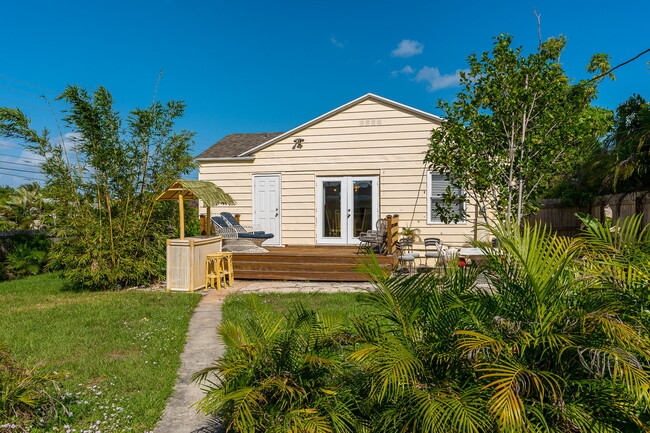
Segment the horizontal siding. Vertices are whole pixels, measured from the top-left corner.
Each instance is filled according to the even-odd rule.
[[[315,199],[317,178],[326,176],[365,175],[379,175],[379,182],[381,215],[400,213],[401,226],[410,225],[418,229],[421,237],[441,237],[446,244],[463,245],[473,234],[473,224],[442,225],[426,223],[426,180],[423,159],[427,150],[431,131],[436,126],[434,122],[368,99],[255,153],[255,161],[245,162],[200,163],[199,179],[215,182],[238,201],[236,206],[220,207],[217,212],[225,209],[241,214],[242,223],[252,223],[252,174],[281,173],[282,185],[282,239],[285,244],[308,245],[316,243],[316,211]],[[292,149],[294,138],[304,138],[303,149]]]

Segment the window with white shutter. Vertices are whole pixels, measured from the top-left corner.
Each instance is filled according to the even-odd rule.
[[[438,224],[442,223],[440,216],[436,210],[436,204],[442,205],[444,201],[443,196],[450,184],[445,175],[430,171],[428,173],[427,185],[428,197],[427,222],[430,224]],[[462,214],[464,207],[464,203],[458,203],[453,205],[452,209],[457,215]],[[459,195],[463,192],[461,189],[452,186],[452,192]],[[458,222],[461,223],[465,223],[464,219]]]

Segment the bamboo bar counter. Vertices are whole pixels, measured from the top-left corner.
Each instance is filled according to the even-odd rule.
[[[194,291],[205,287],[206,265],[206,255],[217,253],[222,251],[222,238],[219,236],[207,237],[209,236],[198,236],[194,237],[187,237],[183,239],[171,239],[167,240],[166,254],[167,264],[167,290],[190,291]]]
[[[156,200],[177,200],[179,204],[179,239],[168,239],[166,249],[167,277],[166,290],[193,291],[205,287],[206,271],[206,255],[222,252],[222,236],[211,236],[212,228],[210,216],[210,208],[221,204],[234,205],[235,201],[219,187],[210,182],[181,179],[174,181]],[[185,221],[184,200],[202,200],[207,208],[207,223],[205,227],[206,236],[185,237]]]

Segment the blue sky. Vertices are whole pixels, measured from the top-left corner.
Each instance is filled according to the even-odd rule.
[[[607,52],[615,66],[650,47],[648,24],[650,2],[558,1],[465,1],[461,2],[409,1],[186,1],[167,0],[161,1],[62,1],[2,2],[2,25],[3,43],[0,47],[0,105],[22,108],[33,120],[35,126],[56,130],[56,123],[41,95],[52,98],[69,83],[92,89],[102,84],[112,92],[120,111],[150,104],[160,69],[164,71],[156,94],[161,101],[172,99],[187,101],[187,112],[179,127],[196,131],[195,155],[229,133],[286,131],[366,93],[371,92],[437,115],[436,100],[453,98],[457,91],[456,71],[466,68],[469,53],[489,50],[495,36],[505,32],[515,36],[515,43],[531,51],[538,45],[537,22],[533,11],[540,13],[542,37],[565,35],[569,41],[562,60],[570,78],[579,79],[588,77],[584,69],[592,53]],[[616,71],[617,81],[603,83],[597,105],[614,108],[635,92],[650,100],[650,53]],[[15,186],[28,180],[16,175],[39,179],[43,176],[27,172],[34,169],[9,163],[29,163],[15,142],[0,139],[0,183]],[[53,103],[60,120],[61,104]],[[2,171],[2,167],[29,171]]]

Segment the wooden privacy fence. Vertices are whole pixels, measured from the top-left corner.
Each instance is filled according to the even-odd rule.
[[[615,220],[635,214],[643,214],[643,225],[650,224],[650,191],[622,194],[605,195],[597,198],[590,205],[580,206],[563,206],[560,199],[547,199],[541,201],[542,206],[537,214],[527,218],[531,223],[540,222],[547,225],[560,235],[573,236],[580,232],[581,222],[574,214],[580,212],[589,214],[602,221],[608,216]]]

